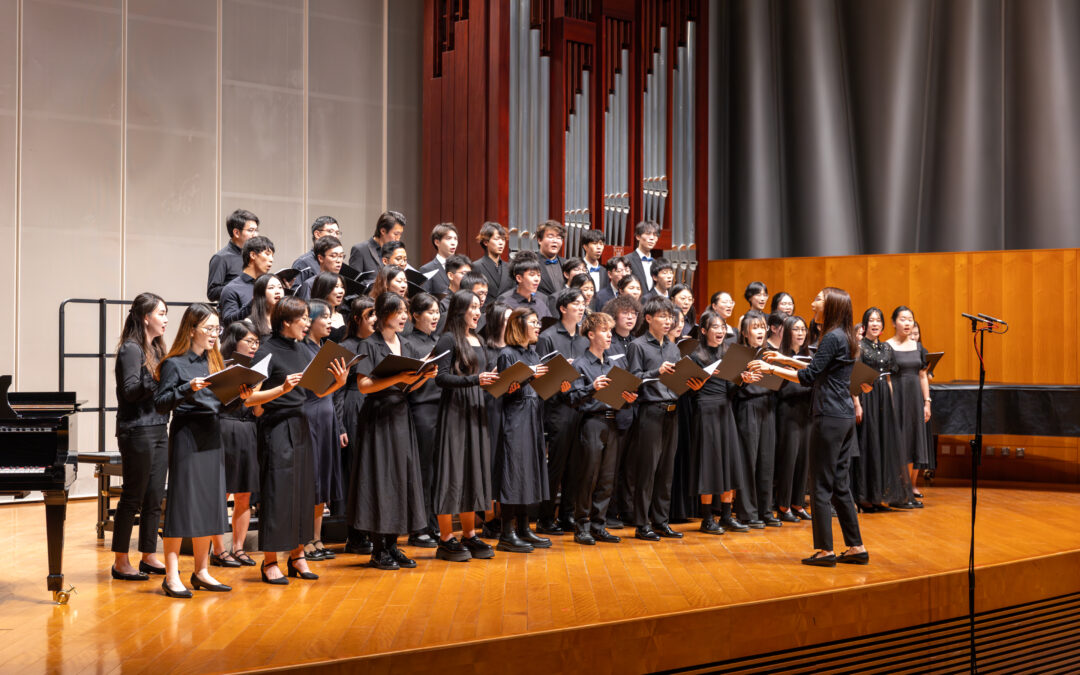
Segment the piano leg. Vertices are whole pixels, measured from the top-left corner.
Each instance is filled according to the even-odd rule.
[[[54,601],[58,604],[67,604],[71,592],[63,590],[62,556],[63,558],[64,526],[68,494],[66,490],[43,491],[46,513],[48,559],[49,573],[47,579],[47,587],[53,594]]]

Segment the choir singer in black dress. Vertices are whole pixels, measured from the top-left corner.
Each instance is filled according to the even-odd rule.
[[[763,360],[752,361],[749,367],[754,372],[773,373],[790,381],[812,386],[812,423],[810,449],[811,492],[813,496],[812,519],[815,553],[802,561],[806,565],[832,567],[837,563],[868,564],[869,555],[862,543],[855,504],[850,489],[850,470],[852,455],[857,452],[855,410],[849,389],[852,368],[859,349],[853,322],[850,296],[842,289],[827,287],[822,290],[822,339],[809,366],[773,351],[766,352]],[[834,554],[830,505],[835,509],[848,549],[838,556]]]

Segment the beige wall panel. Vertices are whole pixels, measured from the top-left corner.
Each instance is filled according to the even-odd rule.
[[[376,219],[381,212],[377,204],[366,208],[344,205],[338,201],[330,203],[314,201],[308,201],[308,214],[305,221],[309,226],[318,216],[329,215],[336,219],[342,229],[342,238],[346,253],[346,263],[348,256],[348,252],[352,245],[369,239],[374,228]],[[295,259],[296,255],[290,255],[289,262]],[[310,248],[310,229],[308,229],[308,240]]]
[[[222,116],[222,189],[224,193],[253,194],[301,199],[303,191],[302,159],[303,155],[303,102],[301,96],[269,90],[227,84],[223,89]]]
[[[382,171],[380,158],[382,150],[382,112],[379,105],[313,98],[309,102],[309,199],[316,201],[332,201],[347,202],[363,207],[370,205],[377,209],[381,203]]]
[[[377,25],[382,24],[383,0],[319,0],[310,4],[310,14],[313,18],[317,16],[351,20]],[[415,2],[419,0],[394,0],[390,4]]]
[[[0,285],[9,291],[0,293],[0,317],[14,317],[16,308],[14,291],[16,274],[15,257],[16,192],[17,188],[17,43],[17,0],[0,0]],[[13,374],[15,367],[15,324],[9,320],[0,331],[0,374]]]
[[[390,207],[403,212],[415,223],[422,223],[420,191],[421,184],[422,42],[415,37],[422,32],[423,3],[419,0],[404,0],[389,4],[388,25],[388,72],[387,87],[388,103],[387,138],[387,196]],[[412,252],[428,251],[426,234],[409,227],[406,241]]]
[[[303,11],[261,3],[255,3],[238,0],[226,0],[223,7],[224,34],[228,38],[223,41],[223,76],[226,81],[238,81],[299,90],[303,89]],[[302,3],[298,1],[286,4],[302,8]]]
[[[17,18],[18,0],[0,0],[0,115],[13,117],[17,106]],[[15,157],[13,150],[10,154],[0,154],[0,158],[6,161]]]
[[[380,7],[375,24],[313,15],[309,19],[310,38],[309,43],[309,91],[311,95],[326,94],[345,97],[380,105],[383,97],[382,84],[383,32]]]
[[[180,3],[176,0],[129,0],[128,7],[128,18],[146,17],[207,27],[216,32],[217,18],[217,0],[184,0]]]
[[[128,54],[127,122],[129,126],[147,127],[214,135],[216,126],[216,36],[214,28],[204,29],[175,25],[131,17],[129,21]]]

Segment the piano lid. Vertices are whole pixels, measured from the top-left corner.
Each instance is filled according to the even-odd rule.
[[[76,400],[76,392],[8,392],[12,382],[12,375],[2,375],[0,379],[0,420],[18,419],[26,413],[31,415],[45,413],[60,413],[65,414],[75,412],[84,401]]]

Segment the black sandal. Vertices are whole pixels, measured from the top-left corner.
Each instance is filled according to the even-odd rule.
[[[235,551],[230,552],[231,557],[245,566],[256,566],[257,563],[243,550]]]

